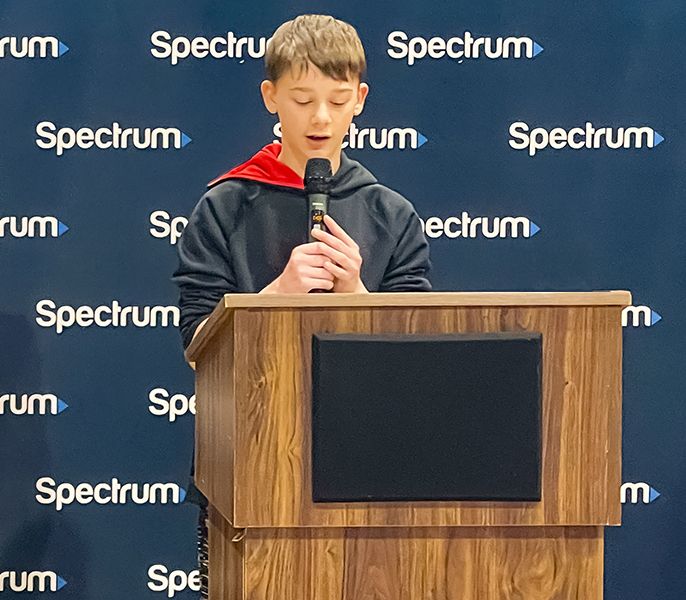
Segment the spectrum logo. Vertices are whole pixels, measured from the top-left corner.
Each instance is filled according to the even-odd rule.
[[[4,217],[0,217],[0,238],[6,237],[21,238],[33,238],[60,237],[69,230],[69,227],[53,216],[37,216],[27,217],[8,216]]]
[[[96,307],[84,306],[74,307],[67,305],[58,307],[52,299],[45,299],[37,302],[36,307],[37,316],[35,320],[39,326],[47,328],[55,327],[56,333],[61,334],[64,330],[76,325],[86,328],[91,326],[102,327],[166,327],[173,326],[178,327],[180,320],[180,312],[177,306],[124,306],[114,299],[111,304]]]
[[[0,394],[0,415],[6,414],[21,415],[56,415],[62,412],[68,408],[68,404],[53,394],[13,394]]]
[[[180,238],[188,222],[188,218],[181,216],[173,217],[167,212],[163,210],[158,210],[150,213],[150,223],[152,226],[149,230],[150,235],[156,238],[161,239],[168,238],[171,245],[175,245]]]
[[[166,389],[159,387],[150,391],[149,398],[150,405],[148,408],[150,413],[156,416],[167,416],[170,423],[175,421],[178,417],[190,413],[196,415],[196,398],[194,394],[189,397],[179,393],[171,395]]]
[[[368,146],[374,149],[416,149],[424,145],[429,140],[414,128],[408,127],[402,128],[398,127],[392,128],[358,128],[355,123],[351,123],[348,133],[342,144],[342,148],[359,149],[364,149]],[[274,125],[273,132],[277,138],[276,143],[281,140],[282,135],[280,121]]]
[[[6,591],[17,592],[55,592],[60,590],[68,583],[54,571],[37,571],[27,572],[5,571],[0,573],[0,592]]]
[[[237,37],[231,30],[221,37],[214,37],[209,39],[204,37],[196,37],[191,39],[183,36],[174,37],[167,31],[159,30],[152,34],[150,40],[153,46],[151,50],[152,56],[158,59],[169,59],[172,66],[191,56],[200,60],[209,56],[215,59],[242,59],[238,62],[244,62],[244,57],[256,59],[262,58],[265,54],[267,45],[271,38]]]
[[[42,121],[36,125],[36,145],[40,148],[46,150],[55,150],[57,156],[62,156],[66,150],[70,150],[76,147],[83,149],[89,149],[95,147],[101,149],[126,149],[133,148],[139,150],[154,149],[179,149],[188,145],[192,140],[188,135],[177,128],[169,127],[144,128],[136,127],[122,128],[118,122],[113,122],[111,126],[94,129],[83,127],[77,130],[69,127],[58,128],[52,121]]]
[[[452,239],[461,237],[473,239],[479,237],[484,237],[489,239],[500,238],[527,238],[531,237],[540,231],[540,227],[526,217],[470,217],[467,212],[463,211],[460,216],[450,216],[444,220],[439,217],[430,217],[425,220],[420,219],[424,233],[429,237],[434,239],[445,236]]]
[[[388,36],[387,41],[390,47],[386,52],[390,57],[397,60],[406,60],[408,66],[412,66],[415,62],[428,56],[431,59],[441,59],[446,56],[461,63],[464,59],[477,59],[484,57],[489,59],[534,58],[543,51],[543,47],[529,37],[474,37],[470,32],[466,32],[460,37],[451,37],[447,39],[440,37],[433,37],[429,39],[421,37],[409,37],[407,33],[402,31],[393,31]]]
[[[26,58],[57,58],[62,56],[69,51],[69,47],[55,37],[51,36],[43,36],[23,37],[8,36],[4,37],[0,37],[0,59],[8,57],[19,59]]]
[[[603,127],[596,129],[591,122],[586,122],[585,127],[574,127],[568,130],[558,127],[549,131],[541,127],[531,129],[526,122],[515,122],[510,125],[509,132],[510,136],[509,145],[516,150],[528,150],[529,155],[533,157],[540,150],[550,147],[557,150],[568,147],[575,150],[607,148],[614,149],[643,148],[642,147],[652,148],[660,144],[665,138],[648,126],[614,128],[610,127]]]
[[[645,482],[630,483],[624,483],[621,487],[621,503],[624,504],[628,503],[633,504],[637,504],[640,502],[647,504],[651,503],[661,496],[661,493]]]
[[[630,326],[634,327],[638,327],[642,325],[646,327],[650,327],[654,325],[663,318],[662,316],[648,306],[638,305],[640,306],[631,306],[625,307],[622,311],[622,326],[626,327]]]
[[[145,504],[179,504],[183,502],[187,492],[176,483],[120,483],[117,478],[113,478],[108,482],[101,482],[94,485],[89,483],[79,483],[75,485],[66,482],[58,484],[52,477],[42,477],[36,481],[36,487],[37,493],[35,497],[38,503],[45,505],[55,504],[55,510],[59,512],[66,506],[76,502],[82,505],[86,505],[94,502],[101,505],[110,504],[123,504],[132,503],[140,505]]]
[[[149,581],[147,585],[149,589],[155,592],[166,592],[167,597],[172,598],[179,592],[188,589],[196,592],[201,590],[201,582],[199,570],[193,570],[187,573],[182,570],[174,570],[170,572],[166,566],[161,564],[150,565],[148,572]]]

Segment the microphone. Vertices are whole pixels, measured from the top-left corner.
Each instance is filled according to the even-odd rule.
[[[305,190],[308,200],[308,241],[313,242],[317,240],[311,234],[311,229],[318,229],[326,232],[326,227],[324,223],[324,217],[328,212],[328,198],[332,185],[332,170],[330,161],[325,158],[312,158],[307,161],[306,165],[304,181]],[[328,291],[321,289],[313,289],[311,292],[319,293]]]
[[[308,199],[308,242],[316,241],[311,234],[312,229],[326,230],[323,220],[328,211],[328,196],[332,186],[332,170],[330,160],[323,158],[312,158],[307,161],[306,165],[304,181],[305,189]]]

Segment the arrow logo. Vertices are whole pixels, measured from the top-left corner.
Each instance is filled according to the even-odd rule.
[[[58,221],[58,237],[61,236],[68,231],[69,231],[70,228],[65,224],[60,221]]]

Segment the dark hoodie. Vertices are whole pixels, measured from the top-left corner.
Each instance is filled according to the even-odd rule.
[[[196,327],[212,310],[225,293],[257,293],[283,273],[293,248],[308,242],[306,197],[302,178],[289,167],[277,160],[282,144],[275,143],[266,146],[248,161],[209,183],[209,189],[195,207],[178,245],[179,266],[172,278],[180,290],[181,328],[184,347],[189,345]],[[333,177],[328,212],[358,244],[362,258],[361,279],[369,292],[430,291],[432,287],[426,275],[430,269],[429,248],[418,217],[411,203],[398,193],[380,184],[367,169],[341,152],[340,167]]]

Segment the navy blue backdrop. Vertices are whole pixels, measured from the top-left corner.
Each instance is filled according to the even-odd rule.
[[[362,161],[380,180],[412,200],[424,221],[434,264],[433,281],[437,290],[632,290],[636,305],[625,310],[623,526],[607,530],[605,587],[608,600],[686,598],[683,497],[686,492],[685,410],[681,385],[686,327],[680,301],[686,290],[684,135],[686,88],[684,73],[686,5],[674,0],[553,3],[537,0],[501,2],[298,2],[152,1],[3,0],[0,9],[0,592],[57,590],[61,599],[189,597],[197,585],[194,561],[196,507],[182,502],[192,439],[193,375],[183,360],[175,319],[176,290],[168,278],[176,265],[175,240],[208,181],[276,138],[274,118],[261,105],[257,86],[263,77],[262,43],[282,21],[304,12],[330,13],[357,26],[367,52],[371,92],[364,113],[356,119],[350,156]]]

